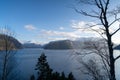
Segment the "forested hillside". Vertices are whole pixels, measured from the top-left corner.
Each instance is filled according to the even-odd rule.
[[[93,49],[94,48],[94,44],[98,44],[104,47],[105,44],[106,46],[106,43],[100,39],[94,38],[96,39],[87,38],[86,39],[82,39],[73,41],[69,40],[62,40],[49,42],[48,44],[44,45],[44,47],[42,48],[47,49]]]
[[[13,37],[2,34],[0,34],[0,50],[3,50],[7,47],[5,46],[9,47],[13,47],[10,49],[15,49],[22,48],[22,44],[16,39]]]

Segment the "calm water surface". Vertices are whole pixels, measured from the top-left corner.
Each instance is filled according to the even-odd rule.
[[[43,51],[46,54],[47,58],[47,60],[51,68],[55,71],[61,72],[64,71],[66,75],[67,74],[70,72],[74,72],[73,73],[77,80],[80,80],[81,76],[80,76],[81,74],[79,73],[79,69],[78,69],[80,65],[77,59],[78,56],[74,55],[75,51],[76,50],[48,50],[38,49],[34,49],[30,48],[32,49],[24,49],[18,50],[16,55],[15,56],[17,60],[18,64],[19,74],[22,78],[22,80],[29,80],[30,76],[30,75],[34,74],[37,75],[37,72],[35,70],[35,65],[37,64],[37,60]],[[120,78],[120,61],[119,59],[116,63],[116,74],[117,80],[119,80]],[[118,53],[120,53],[119,51],[115,51],[116,54],[114,55],[118,55]]]
[[[51,50],[35,49],[20,49],[22,50],[18,50],[16,56],[15,54],[18,63],[18,67],[20,71],[19,72],[21,73],[19,73],[24,80],[25,78],[25,80],[30,78],[30,75],[38,73],[35,70],[35,65],[37,64],[37,60],[43,51],[46,54],[47,58],[47,60],[50,66],[54,71],[62,72],[64,71],[67,75],[70,72],[74,72],[72,73],[76,76],[74,77],[80,78],[77,76],[79,76],[78,72],[79,72],[77,68],[78,68],[79,63],[76,60],[74,54],[73,56],[74,51],[72,50]]]

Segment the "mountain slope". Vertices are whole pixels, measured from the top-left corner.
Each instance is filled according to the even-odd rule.
[[[113,48],[116,50],[120,50],[120,45],[116,46]]]
[[[0,34],[0,50],[5,50],[6,46],[10,48],[11,49],[17,49],[22,48],[22,46],[20,42],[16,39],[14,37],[2,34]]]
[[[63,40],[59,41],[53,41],[47,44],[42,48],[46,49],[72,49],[72,44],[70,40]]]
[[[40,44],[30,43],[24,43],[23,46],[23,48],[41,48],[41,45]]]
[[[49,42],[48,44],[44,45],[44,47],[42,48],[47,49],[94,49],[94,45],[98,45],[102,47],[104,47],[106,43],[105,44],[104,40],[95,38],[96,39],[90,38],[81,38],[83,39],[73,41],[69,40],[62,40]]]

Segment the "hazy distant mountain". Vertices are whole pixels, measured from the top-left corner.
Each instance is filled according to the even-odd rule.
[[[0,34],[0,50],[3,50],[5,47],[5,40],[12,45],[11,46],[12,47],[14,47],[14,49],[22,48],[22,46],[20,42],[18,40],[11,36],[3,35],[5,34]],[[9,44],[6,45],[10,46]]]
[[[70,40],[62,40],[58,41],[53,41],[45,45],[44,44],[44,49],[72,49],[72,44]]]
[[[116,50],[120,50],[120,45],[117,46],[113,48]]]
[[[104,45],[103,40],[96,38],[82,38],[74,41],[68,40],[62,40],[49,42],[48,44],[44,45],[44,47],[42,48],[47,49],[90,49],[94,48],[93,45],[94,44],[100,44],[101,46]]]
[[[30,43],[24,43],[23,46],[23,48],[41,48],[41,45],[40,44]]]

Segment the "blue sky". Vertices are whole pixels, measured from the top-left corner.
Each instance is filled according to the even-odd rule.
[[[76,4],[75,0],[0,0],[0,26],[2,27],[6,26],[10,28],[15,34],[17,39],[22,42],[30,41],[38,43],[45,43],[51,41],[57,40],[70,39],[74,40],[78,38],[84,37],[88,37],[99,36],[94,33],[88,32],[83,32],[80,30],[73,29],[73,27],[78,27],[85,26],[85,23],[89,23],[91,20],[91,23],[95,21],[95,19],[91,19],[87,17],[85,17],[77,13],[72,9],[69,7]],[[92,9],[92,7],[88,6],[83,6],[82,4],[78,6],[82,9],[89,10],[89,8]],[[117,1],[112,2],[112,5],[116,3],[116,2],[120,0],[115,0]]]

